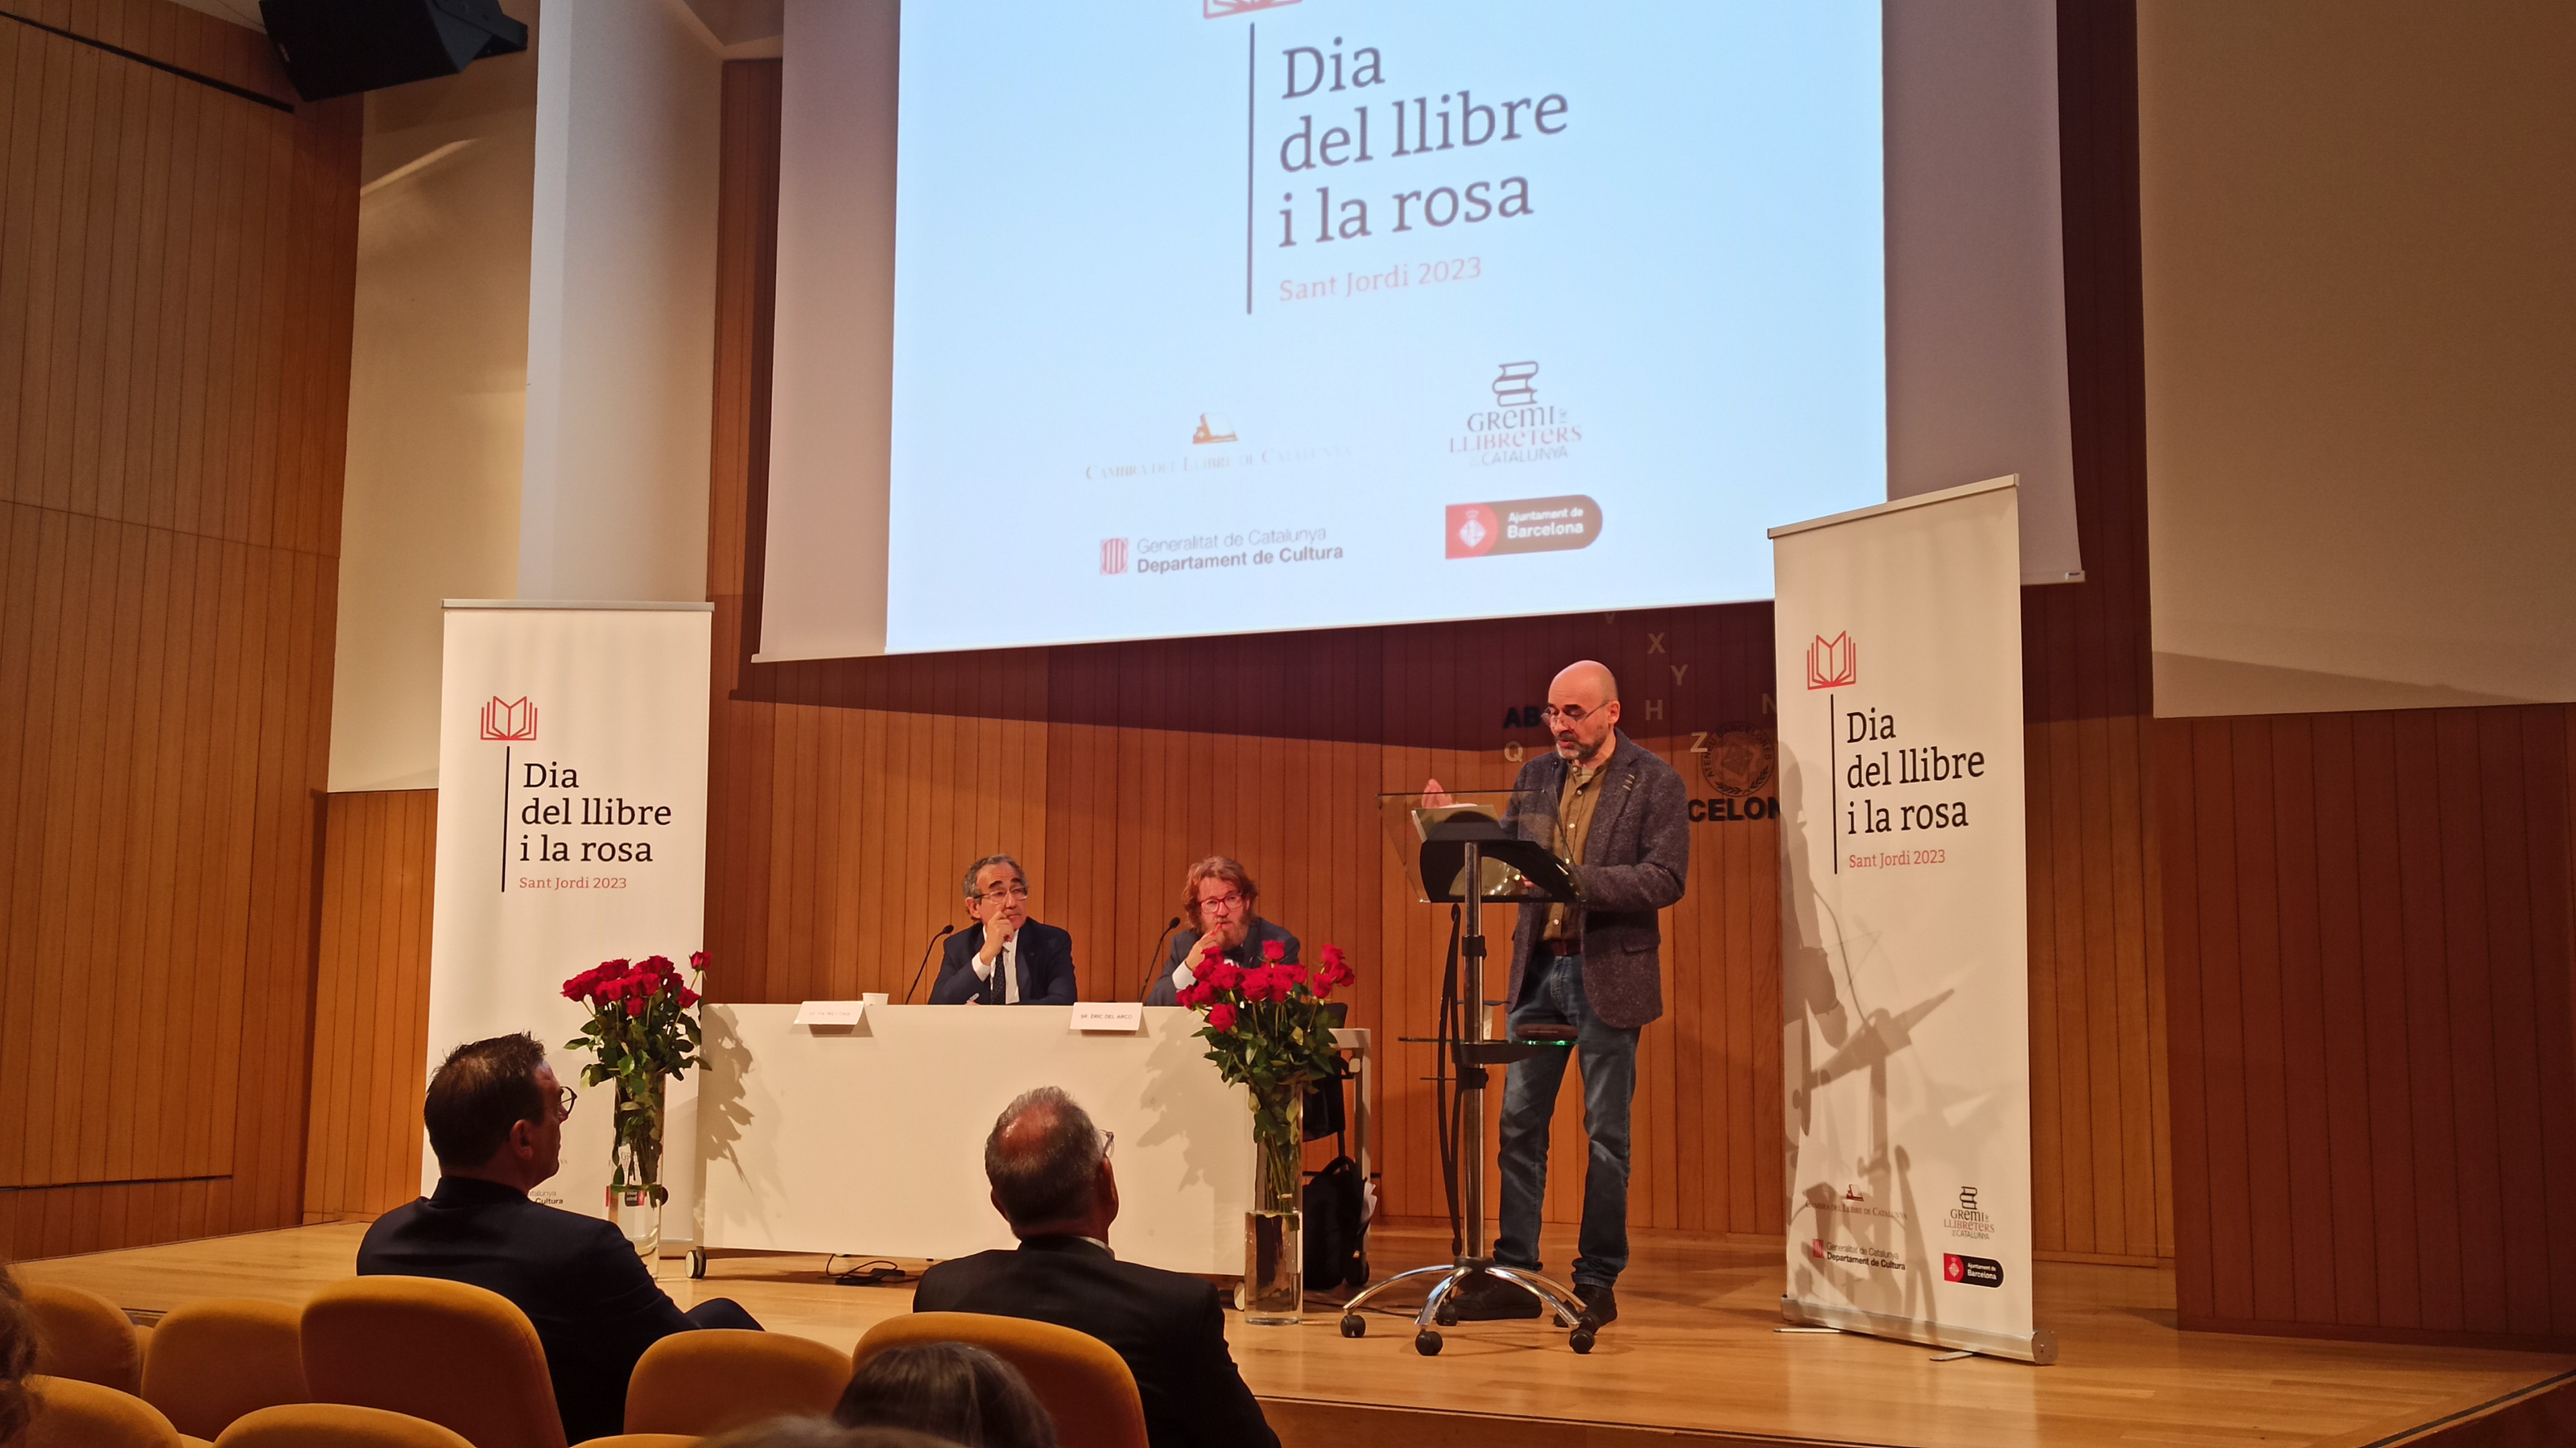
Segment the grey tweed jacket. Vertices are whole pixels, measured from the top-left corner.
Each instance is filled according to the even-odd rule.
[[[1622,1028],[1641,1027],[1661,1016],[1659,911],[1676,903],[1684,894],[1689,848],[1686,788],[1676,770],[1622,733],[1604,770],[1576,879],[1581,891],[1584,993],[1591,1009],[1605,1024]],[[1566,776],[1567,763],[1553,751],[1525,763],[1513,787],[1551,819]],[[1517,1002],[1547,914],[1543,907],[1522,907],[1515,932],[1508,999]]]

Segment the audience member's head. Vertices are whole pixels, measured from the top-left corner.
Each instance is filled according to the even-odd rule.
[[[1058,1087],[1040,1087],[1020,1095],[1002,1111],[985,1143],[984,1158],[993,1204],[1020,1238],[1056,1235],[1082,1236],[1104,1241],[1120,1205],[1109,1161],[1109,1141],[1083,1109]]]
[[[15,1441],[31,1420],[37,1405],[27,1379],[33,1374],[37,1348],[34,1316],[25,1304],[20,1289],[5,1266],[0,1266],[0,1446]]]
[[[1055,1448],[1057,1438],[1051,1419],[1019,1371],[984,1349],[961,1343],[943,1342],[893,1348],[876,1355],[849,1383],[833,1417],[843,1425],[907,1428],[939,1435],[967,1448]]]
[[[489,1180],[527,1190],[553,1176],[560,1166],[561,1126],[571,1110],[572,1093],[562,1088],[534,1037],[522,1033],[476,1041],[454,1049],[434,1074],[425,1098],[424,1116],[430,1143],[443,1175]]]
[[[920,1432],[894,1428],[848,1428],[824,1417],[790,1416],[767,1420],[702,1440],[699,1448],[961,1448],[950,1441]]]

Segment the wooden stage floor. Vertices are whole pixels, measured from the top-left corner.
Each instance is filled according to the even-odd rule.
[[[1978,1357],[1936,1364],[1924,1347],[1842,1334],[1778,1334],[1779,1248],[1641,1232],[1621,1294],[1622,1315],[1588,1358],[1570,1353],[1561,1334],[1526,1323],[1465,1325],[1449,1332],[1439,1358],[1418,1357],[1407,1320],[1380,1314],[1360,1341],[1339,1336],[1337,1310],[1321,1309],[1299,1328],[1228,1327],[1235,1355],[1289,1448],[1401,1443],[1406,1448],[1517,1448],[1518,1444],[1785,1443],[1979,1448],[2092,1443],[2211,1448],[2363,1448],[2367,1445],[2552,1442],[2576,1439],[2576,1357],[2176,1332],[2171,1274],[2148,1268],[2041,1263],[2036,1272],[2040,1322],[2058,1333],[2062,1361],[2049,1369]],[[364,1225],[343,1223],[17,1264],[24,1279],[84,1286],[147,1316],[205,1296],[245,1296],[292,1302],[348,1272]],[[870,1324],[909,1309],[908,1287],[842,1287],[820,1279],[816,1257],[718,1257],[702,1282],[667,1261],[664,1285],[683,1306],[709,1296],[734,1296],[766,1324],[848,1348]],[[1445,1229],[1388,1224],[1372,1236],[1371,1259],[1381,1273],[1446,1256]],[[1549,1239],[1549,1259],[1562,1262],[1572,1243]]]

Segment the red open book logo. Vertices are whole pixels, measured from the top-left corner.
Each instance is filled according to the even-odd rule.
[[[536,738],[537,708],[526,698],[506,702],[495,696],[482,707],[480,717],[480,738],[488,742],[532,741]]]
[[[1846,632],[1839,633],[1829,641],[1818,635],[1812,640],[1807,653],[1807,688],[1811,691],[1855,685],[1856,681],[1856,648]]]

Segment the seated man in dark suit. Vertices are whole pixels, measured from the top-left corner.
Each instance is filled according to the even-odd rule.
[[[1137,1380],[1152,1448],[1277,1448],[1278,1441],[1229,1356],[1217,1290],[1196,1277],[1116,1260],[1106,1241],[1120,1203],[1104,1137],[1083,1110],[1057,1088],[1043,1087],[1023,1094],[1002,1112],[984,1147],[992,1200],[1022,1244],[1016,1251],[995,1250],[935,1264],[924,1273],[913,1302],[915,1311],[963,1311],[1043,1321],[1081,1331],[1107,1344],[1125,1360]]]
[[[442,1176],[434,1195],[388,1212],[370,1227],[358,1252],[357,1273],[442,1278],[493,1290],[525,1311],[541,1340],[568,1442],[621,1433],[629,1376],[645,1348],[666,1335],[699,1327],[758,1328],[759,1324],[730,1299],[713,1299],[683,1313],[663,1292],[614,1224],[532,1202],[526,1193],[559,1170],[562,1122],[570,1114],[574,1093],[560,1086],[537,1040],[519,1033],[457,1047],[432,1077],[423,1114]]]
[[[1292,964],[1300,963],[1300,944],[1295,934],[1255,913],[1259,890],[1243,866],[1229,857],[1214,855],[1191,866],[1185,875],[1183,914],[1189,928],[1174,937],[1169,954],[1146,998],[1147,1005],[1176,1006],[1178,992],[1192,985],[1205,952],[1212,947],[1237,968],[1251,968],[1270,959],[1270,947],[1278,947],[1278,960]]]
[[[1029,886],[1019,865],[1008,855],[992,855],[967,868],[963,882],[967,910],[977,923],[948,938],[930,1004],[990,1004],[1071,1005],[1077,1001],[1076,973],[1069,932],[1028,919]]]

